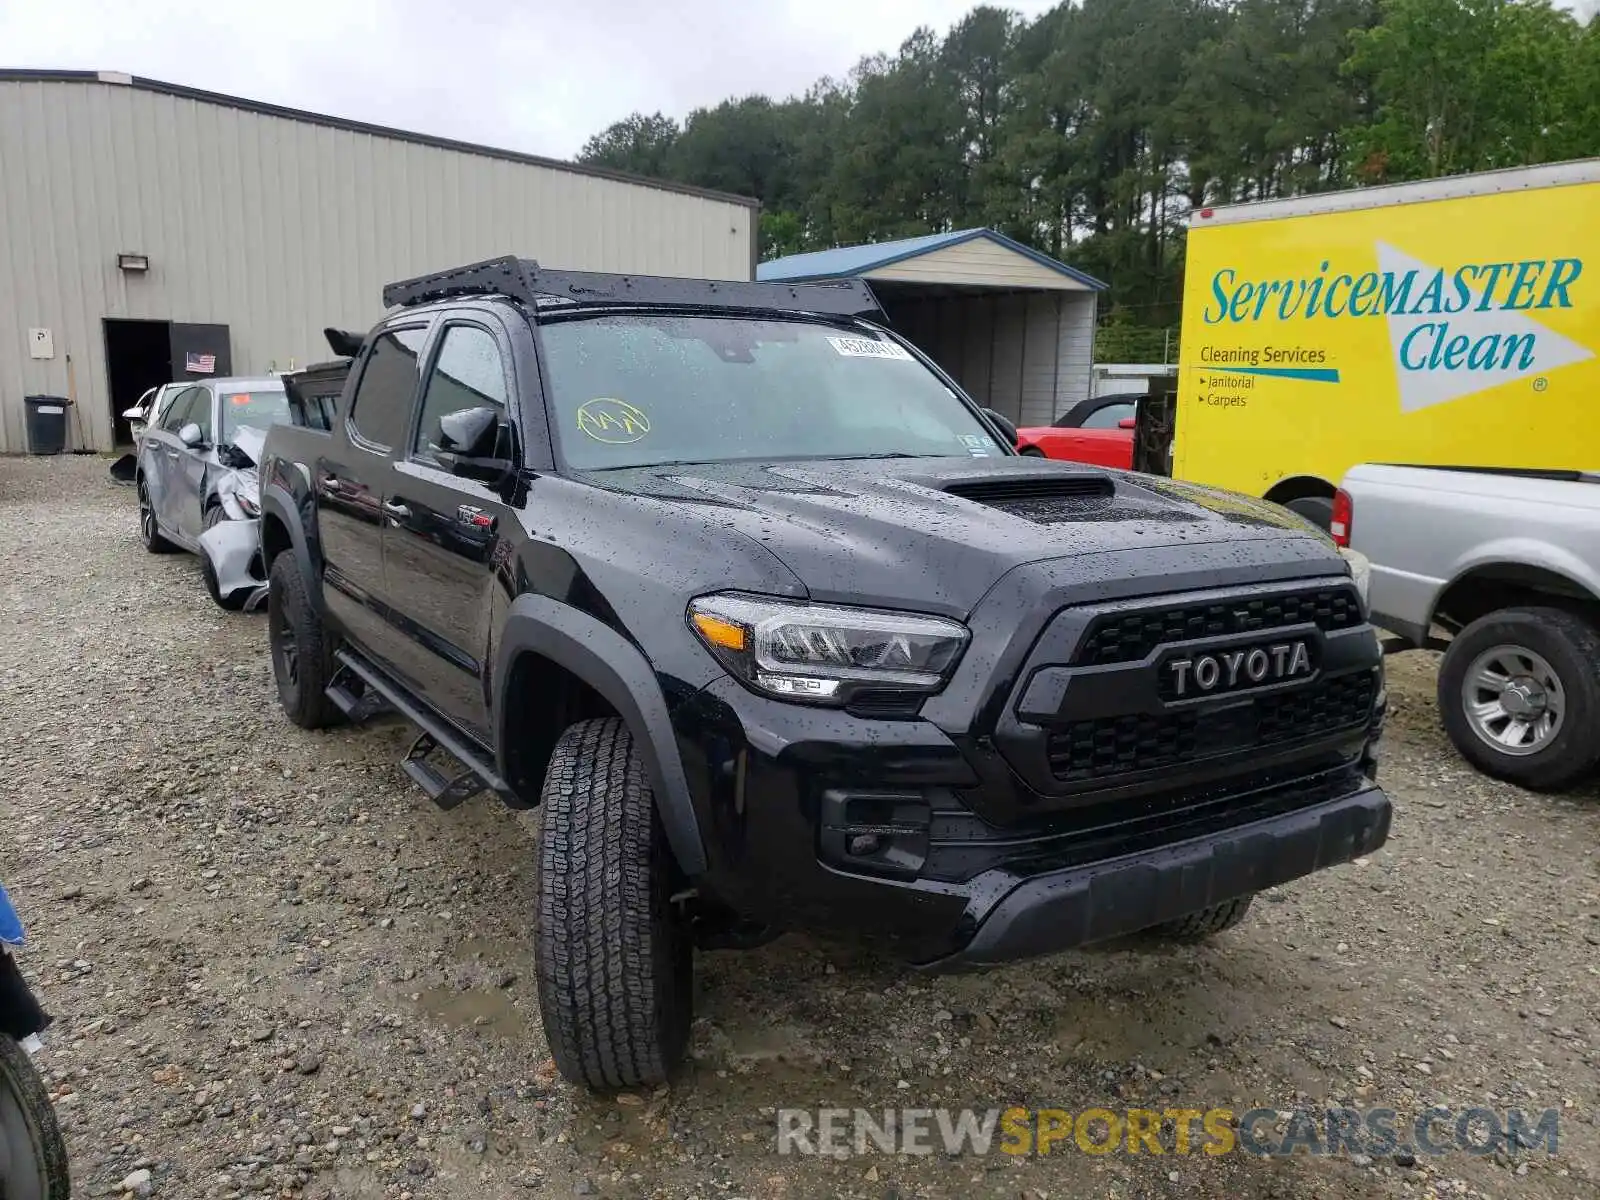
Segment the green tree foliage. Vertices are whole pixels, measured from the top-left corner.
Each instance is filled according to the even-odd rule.
[[[1416,179],[1548,160],[1556,146],[1565,144],[1583,30],[1569,13],[1555,8],[1546,0],[1382,0],[1378,24],[1355,35],[1346,72],[1368,79],[1376,102],[1373,121],[1356,131],[1352,140],[1361,179],[1381,181]]]
[[[658,112],[652,115],[635,114],[613,125],[588,140],[578,155],[579,162],[660,178],[673,177],[675,165],[670,158],[673,147],[681,134],[677,122]]]
[[[1103,306],[1105,348],[1156,358],[1180,318],[1184,228],[1193,207],[1600,154],[1600,16],[1586,23],[1552,0],[1068,0],[1030,21],[1003,7],[979,4],[946,33],[920,27],[896,49],[862,59],[844,80],[822,79],[802,97],[749,96],[691,112],[681,125],[663,114],[635,114],[589,139],[579,161],[757,197],[763,257],[984,225],[1072,263],[1112,284]]]

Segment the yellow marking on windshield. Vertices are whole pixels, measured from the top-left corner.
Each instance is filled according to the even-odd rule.
[[[593,439],[607,444],[625,444],[638,441],[650,432],[650,422],[645,413],[635,405],[619,399],[607,397],[598,397],[585,402],[577,409],[576,418],[578,429]]]

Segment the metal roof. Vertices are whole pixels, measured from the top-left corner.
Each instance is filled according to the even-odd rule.
[[[757,264],[757,281],[800,282],[865,275],[871,271],[977,239],[985,239],[1097,291],[1108,289],[1106,283],[987,227],[882,242],[862,244],[783,257]]]
[[[233,108],[238,110],[416,144],[694,196],[759,209],[758,199],[614,170],[424,134],[267,103],[113,71],[0,68],[0,82],[97,83],[128,87]]]

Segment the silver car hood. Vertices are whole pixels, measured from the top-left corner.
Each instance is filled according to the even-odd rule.
[[[234,447],[249,457],[253,463],[259,465],[262,455],[266,432],[253,426],[241,425],[233,430],[231,440]]]

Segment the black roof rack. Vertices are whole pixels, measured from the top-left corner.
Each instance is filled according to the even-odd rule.
[[[639,275],[547,270],[532,260],[506,256],[386,285],[381,296],[386,307],[412,306],[457,296],[496,295],[515,299],[533,311],[559,303],[562,307],[629,304],[684,306],[718,309],[784,310],[850,317],[882,317],[882,310],[865,279],[853,279],[824,283],[787,283],[728,281]]]

